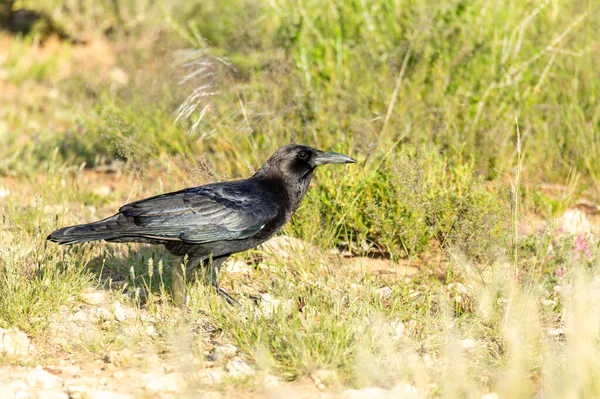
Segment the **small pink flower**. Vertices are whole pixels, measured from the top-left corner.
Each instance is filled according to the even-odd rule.
[[[583,235],[578,235],[575,242],[575,246],[574,251],[576,254],[575,259],[579,259],[580,253],[583,253],[587,258],[591,258],[592,254],[591,250],[585,241],[585,239]]]
[[[519,226],[519,234],[524,235],[526,234],[526,227],[524,223],[521,223]]]
[[[567,271],[565,266],[560,266],[555,272],[557,277],[562,278],[565,276],[566,272]]]
[[[544,232],[544,225],[540,223],[539,222],[536,226],[536,233],[541,234]]]

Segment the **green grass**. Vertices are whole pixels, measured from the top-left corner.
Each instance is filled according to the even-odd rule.
[[[80,291],[110,275],[118,283],[110,294],[155,316],[160,338],[152,343],[160,354],[179,353],[178,339],[190,339],[193,355],[203,357],[204,339],[233,341],[264,372],[274,373],[288,380],[301,380],[324,369],[336,371],[330,383],[339,387],[392,386],[403,381],[427,389],[428,397],[476,397],[493,390],[503,397],[593,397],[598,395],[597,236],[584,236],[592,257],[577,250],[574,237],[560,232],[560,225],[549,223],[582,197],[596,202],[600,194],[600,110],[598,95],[600,8],[596,1],[364,1],[324,2],[244,1],[117,1],[21,0],[14,5],[43,12],[69,39],[55,41],[42,26],[25,36],[0,35],[9,52],[0,58],[0,185],[12,192],[0,200],[0,327],[16,326],[42,341],[52,317],[62,305],[72,306]],[[91,244],[65,250],[43,241],[55,227],[108,216],[126,201],[191,185],[251,175],[279,146],[294,141],[349,154],[359,161],[354,166],[319,168],[308,196],[284,232],[312,244],[315,250],[297,252],[295,260],[266,258],[271,269],[254,267],[248,276],[224,276],[224,284],[237,295],[269,293],[283,304],[273,315],[257,313],[247,299],[241,312],[232,309],[198,284],[190,287],[191,312],[202,311],[214,331],[199,338],[194,321],[172,310],[169,298],[170,266],[175,260],[159,249]],[[352,274],[335,259],[340,253],[381,257],[420,268],[414,276],[389,281],[375,273]],[[114,325],[86,343],[69,347],[69,352],[97,353],[133,345]],[[255,266],[262,255],[255,253],[237,255]],[[474,349],[460,347],[466,337],[476,342]],[[391,295],[381,299],[380,287],[391,286]],[[563,327],[564,335],[551,335],[547,331]],[[522,153],[517,155],[517,132],[522,140]],[[559,184],[559,191],[544,188],[542,184]],[[396,335],[397,323],[404,322],[404,333]],[[107,45],[85,54],[98,41]],[[182,104],[196,107],[188,114]]]

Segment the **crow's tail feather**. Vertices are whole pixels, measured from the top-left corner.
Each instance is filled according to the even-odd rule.
[[[120,215],[118,214],[96,222],[66,227],[56,230],[47,237],[48,240],[61,244],[72,244],[100,240],[106,240],[118,238],[119,233],[112,228]]]

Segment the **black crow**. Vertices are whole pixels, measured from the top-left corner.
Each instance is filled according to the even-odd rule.
[[[276,151],[264,165],[249,179],[209,184],[164,194],[133,202],[122,206],[114,216],[96,222],[57,229],[46,238],[60,244],[72,244],[98,240],[113,242],[138,242],[163,245],[175,255],[188,257],[185,267],[174,267],[172,282],[173,301],[181,307],[185,299],[185,278],[193,276],[194,268],[204,266],[207,282],[232,305],[237,302],[218,286],[218,274],[221,265],[231,254],[248,250],[266,241],[285,225],[297,209],[306,193],[314,170],[319,165],[354,163],[354,159],[338,153],[325,152],[303,145],[287,145]]]

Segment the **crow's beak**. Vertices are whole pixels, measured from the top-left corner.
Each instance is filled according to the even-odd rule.
[[[330,152],[317,151],[317,154],[314,160],[315,165],[317,166],[325,164],[336,164],[355,163],[356,161],[352,158],[342,154]]]

